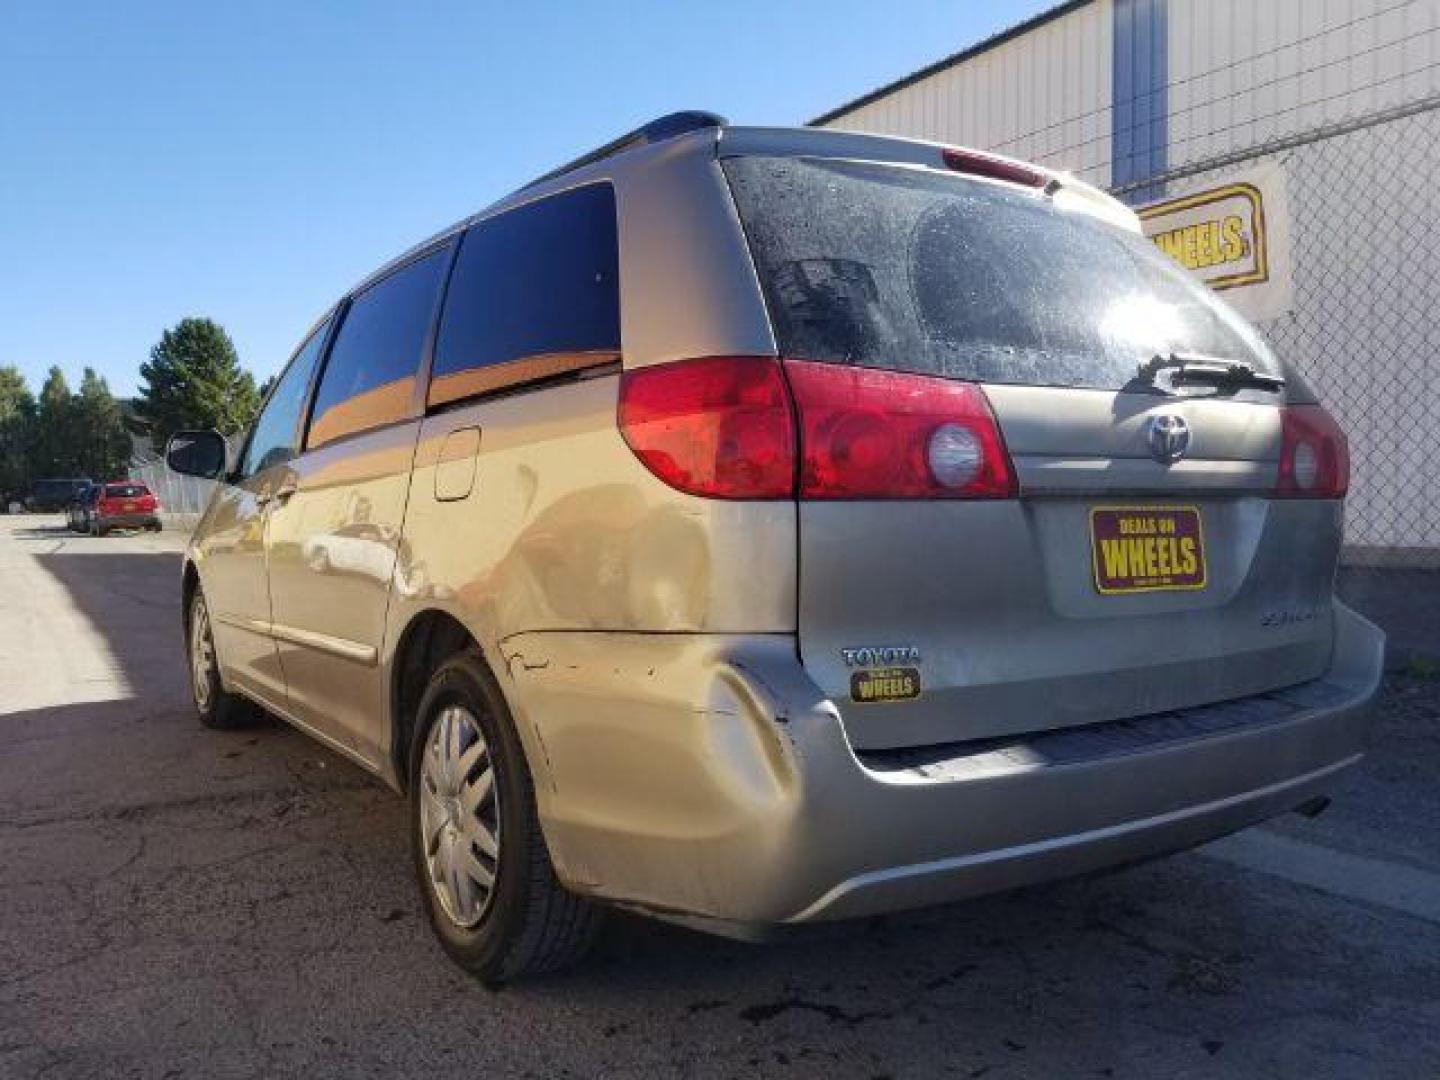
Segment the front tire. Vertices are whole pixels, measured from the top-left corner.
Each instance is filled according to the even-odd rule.
[[[467,653],[450,658],[435,671],[421,700],[410,758],[409,781],[414,868],[432,927],[455,963],[493,987],[523,975],[556,971],[579,960],[593,942],[601,914],[594,905],[564,889],[556,877],[538,819],[532,781],[510,713],[491,674],[475,655]]]
[[[231,730],[254,725],[261,716],[260,710],[248,700],[225,690],[221,681],[209,611],[202,590],[197,586],[191,599],[187,625],[186,639],[192,696],[200,723],[207,727],[219,730]]]

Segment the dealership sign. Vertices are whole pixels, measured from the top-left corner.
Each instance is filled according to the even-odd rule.
[[[1292,303],[1288,219],[1283,172],[1277,164],[1269,165],[1213,180],[1200,187],[1137,208],[1145,235],[1249,318],[1259,320],[1275,318],[1289,310]]]

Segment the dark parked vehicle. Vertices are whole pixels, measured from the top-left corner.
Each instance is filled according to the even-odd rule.
[[[27,501],[27,509],[36,512],[53,512],[66,510],[71,502],[80,491],[92,485],[93,481],[82,478],[75,479],[47,479],[37,480],[33,485],[30,497]]]
[[[76,492],[67,509],[67,525],[72,532],[88,532],[90,517],[104,485],[90,484]]]
[[[107,483],[98,488],[93,507],[88,516],[88,530],[92,536],[103,536],[115,529],[142,529],[160,532],[161,525],[158,515],[160,507],[157,499],[144,484],[131,481]]]

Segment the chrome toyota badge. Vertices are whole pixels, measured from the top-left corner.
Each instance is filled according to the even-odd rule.
[[[1190,429],[1184,418],[1175,414],[1159,414],[1150,419],[1147,429],[1147,437],[1150,453],[1158,461],[1165,464],[1173,464],[1181,459],[1187,451],[1190,440]]]

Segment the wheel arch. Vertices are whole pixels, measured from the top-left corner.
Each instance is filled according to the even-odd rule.
[[[409,757],[416,719],[415,713],[433,672],[448,657],[468,650],[495,675],[475,635],[452,613],[436,608],[417,612],[401,631],[391,662],[389,684],[389,714],[391,719],[388,755],[394,781],[401,791],[406,791],[409,783]]]
[[[194,561],[186,557],[182,573],[182,600],[180,612],[183,633],[188,644],[188,636],[190,609],[192,599],[196,591],[200,586],[199,572]]]

